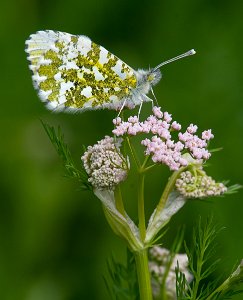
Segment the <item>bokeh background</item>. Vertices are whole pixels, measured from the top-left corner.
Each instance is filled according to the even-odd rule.
[[[213,155],[208,172],[218,180],[230,179],[230,183],[243,183],[242,167],[243,127],[243,60],[242,21],[243,1],[209,0],[187,1],[159,0],[154,1],[122,0],[79,1],[73,0],[2,0],[0,9],[1,61],[0,81],[1,87],[0,130],[1,134],[0,165],[0,298],[6,300],[70,300],[87,299],[98,300],[109,299],[102,277],[106,271],[106,261],[112,253],[122,262],[125,257],[125,246],[111,231],[106,222],[99,201],[89,192],[80,192],[76,183],[64,178],[60,162],[42,127],[39,118],[54,126],[61,125],[75,160],[79,164],[83,144],[92,144],[112,130],[111,120],[115,114],[111,111],[99,111],[73,115],[51,113],[44,108],[33,88],[24,50],[24,42],[30,34],[42,29],[51,29],[89,36],[97,43],[102,45],[135,68],[147,68],[195,47],[197,55],[166,66],[162,70],[164,78],[154,89],[162,109],[170,111],[181,124],[197,123],[202,130],[212,128],[215,135],[212,147],[223,147],[223,151]],[[219,225],[225,227],[218,237],[218,255],[221,259],[219,274],[227,274],[243,255],[243,190],[235,195],[198,202],[191,201],[173,218],[165,243],[169,245],[175,234],[179,224],[186,224],[188,237],[194,222],[201,216],[214,215]],[[147,210],[151,212],[168,176],[168,170],[162,169],[147,180]],[[126,200],[132,214],[135,209],[135,201],[132,196]],[[149,113],[150,103],[143,106],[143,114]],[[134,195],[134,186],[130,185],[130,194]],[[242,299],[242,295],[234,299]]]

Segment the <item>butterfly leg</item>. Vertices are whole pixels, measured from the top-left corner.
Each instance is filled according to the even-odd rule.
[[[153,99],[152,99],[145,95],[142,95],[141,99],[142,98],[141,100],[140,98],[141,102],[139,110],[139,114],[142,106],[143,101],[144,102],[151,102],[152,104],[152,109],[154,107],[154,103]]]
[[[123,109],[124,108],[127,101],[126,97],[121,107],[117,116],[118,117],[119,117]]]
[[[152,87],[151,86],[151,91],[153,96],[155,100],[156,105],[159,106],[158,103],[157,99],[154,92]],[[153,100],[152,102],[152,106],[154,106]]]
[[[141,110],[142,108],[143,103],[143,99],[141,97],[141,103],[139,107],[138,115],[138,119],[139,119]]]

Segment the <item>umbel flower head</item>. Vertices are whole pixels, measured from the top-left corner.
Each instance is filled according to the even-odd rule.
[[[172,170],[177,170],[181,167],[186,167],[189,163],[183,154],[186,153],[190,154],[197,162],[202,162],[207,160],[211,155],[207,149],[208,141],[214,137],[210,130],[203,131],[201,137],[196,135],[197,129],[197,125],[190,124],[187,128],[185,132],[180,132],[181,126],[178,122],[174,121],[172,123],[172,116],[167,112],[163,113],[159,107],[153,107],[153,115],[150,115],[144,122],[140,122],[137,116],[129,117],[127,121],[122,121],[120,117],[113,120],[115,127],[113,132],[117,137],[125,135],[131,135],[133,136],[142,133],[151,133],[153,138],[147,138],[141,141],[141,144],[145,146],[145,155],[150,155],[154,163],[160,163],[165,164]],[[172,132],[176,132],[175,131],[179,133],[173,139]]]
[[[200,198],[214,196],[218,196],[226,192],[227,191],[227,187],[222,183],[218,183],[209,176],[202,170],[194,170],[194,174],[190,171],[186,171],[181,173],[179,178],[177,180],[175,185],[178,191],[186,198]]]
[[[152,279],[152,285],[154,297],[160,299],[162,283],[165,279],[165,284],[166,292],[168,299],[177,299],[176,294],[176,276],[175,269],[179,264],[180,271],[184,273],[186,278],[188,282],[191,282],[193,278],[192,274],[188,271],[188,259],[186,254],[176,254],[171,262],[170,259],[171,255],[170,251],[165,248],[160,247],[156,246],[151,248],[149,252],[150,252],[150,256],[149,267]],[[166,278],[164,278],[165,274],[168,274]],[[166,272],[169,267],[168,273]]]
[[[113,137],[105,136],[105,138],[101,140],[96,144],[92,146],[88,146],[87,150],[81,158],[83,162],[86,171],[89,177],[89,181],[93,187],[101,190],[106,189],[113,190],[117,184],[125,180],[129,166],[128,162],[121,153],[119,147],[120,149],[122,139],[116,139],[116,142]]]

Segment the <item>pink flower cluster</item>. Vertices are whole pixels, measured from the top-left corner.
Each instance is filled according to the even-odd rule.
[[[152,160],[156,163],[162,163],[167,165],[172,170],[178,170],[180,167],[188,165],[188,160],[183,155],[184,153],[188,153],[196,160],[206,160],[210,157],[210,153],[206,148],[208,144],[208,141],[214,137],[210,130],[204,131],[200,139],[196,134],[197,130],[197,125],[191,124],[184,133],[180,132],[181,128],[181,125],[175,121],[172,122],[172,116],[167,112],[162,112],[160,107],[153,107],[153,115],[150,115],[144,122],[140,122],[137,116],[132,116],[128,118],[128,121],[122,121],[120,116],[113,120],[115,127],[113,134],[117,136],[130,135],[134,136],[141,133],[152,133],[153,137],[142,140],[141,144],[146,146],[145,155],[151,155]],[[174,130],[178,132],[176,141],[173,139],[171,134]]]

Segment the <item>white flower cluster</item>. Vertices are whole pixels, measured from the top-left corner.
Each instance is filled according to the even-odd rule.
[[[105,189],[112,190],[114,189],[116,185],[125,180],[127,175],[128,167],[128,163],[122,155],[119,148],[121,144],[122,139],[116,139],[116,142],[113,137],[105,136],[105,138],[100,141],[96,144],[87,148],[87,150],[81,158],[83,162],[85,170],[89,176],[89,182],[91,182],[92,186],[96,188],[101,190]]]
[[[220,195],[226,192],[227,191],[227,187],[222,183],[218,183],[213,180],[212,177],[205,175],[207,174],[203,171],[201,170],[195,174],[193,174],[189,171],[182,172],[179,179],[177,179],[176,184],[175,183],[177,189],[181,194],[187,198],[200,198]]]
[[[156,246],[150,249],[150,258],[149,267],[152,279],[152,284],[153,294],[156,299],[159,298],[160,300],[161,287],[166,268],[170,259],[170,251],[165,248],[160,247]],[[188,282],[191,282],[193,278],[192,274],[188,270],[188,259],[186,254],[176,254],[173,260],[171,265],[165,282],[166,288],[166,293],[169,299],[177,299],[176,294],[176,276],[175,269],[177,266],[177,262],[179,265],[180,271],[184,273],[186,278]]]

